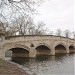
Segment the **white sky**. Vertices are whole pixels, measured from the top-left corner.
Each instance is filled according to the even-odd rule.
[[[35,20],[36,22],[41,21],[43,21],[46,25],[47,28],[52,31],[55,31],[59,28],[64,31],[64,30],[69,29],[70,31],[74,31],[74,0],[49,0],[49,1],[42,4],[38,9],[39,15],[36,16]]]

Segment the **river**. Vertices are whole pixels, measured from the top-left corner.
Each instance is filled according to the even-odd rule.
[[[25,67],[29,69],[38,75],[74,75],[75,67],[75,54],[67,54],[63,55],[51,56],[37,56],[36,59],[30,59],[26,58],[16,59],[18,58],[11,60],[19,64],[24,66]]]

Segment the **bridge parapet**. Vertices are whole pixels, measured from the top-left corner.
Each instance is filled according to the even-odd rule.
[[[38,40],[44,41],[48,41],[46,40],[53,41],[64,41],[68,42],[66,41],[70,42],[75,43],[75,40],[69,38],[61,37],[54,36],[48,35],[39,36],[33,35],[27,35],[23,36],[12,36],[6,37],[6,41],[8,42],[12,41],[11,42],[15,41],[13,42],[20,41],[40,41]]]

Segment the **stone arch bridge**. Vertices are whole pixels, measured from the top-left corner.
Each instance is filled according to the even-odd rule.
[[[0,43],[0,58],[5,58],[5,52],[9,50],[13,51],[12,52],[12,57],[30,57],[33,58],[31,57],[35,58],[37,55],[41,54],[42,56],[42,54],[47,55],[55,55],[59,53],[70,53],[75,52],[75,41],[73,39],[62,37],[47,35],[38,35],[40,36],[32,35],[26,35],[22,36],[9,36],[4,38],[6,39],[1,42]]]

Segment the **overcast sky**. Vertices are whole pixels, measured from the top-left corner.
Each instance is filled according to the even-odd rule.
[[[74,0],[50,0],[46,2],[41,5],[38,9],[39,15],[36,16],[35,20],[36,22],[41,21],[43,21],[46,25],[47,28],[52,31],[55,31],[59,28],[64,31],[64,30],[69,29],[70,31],[74,31]]]

